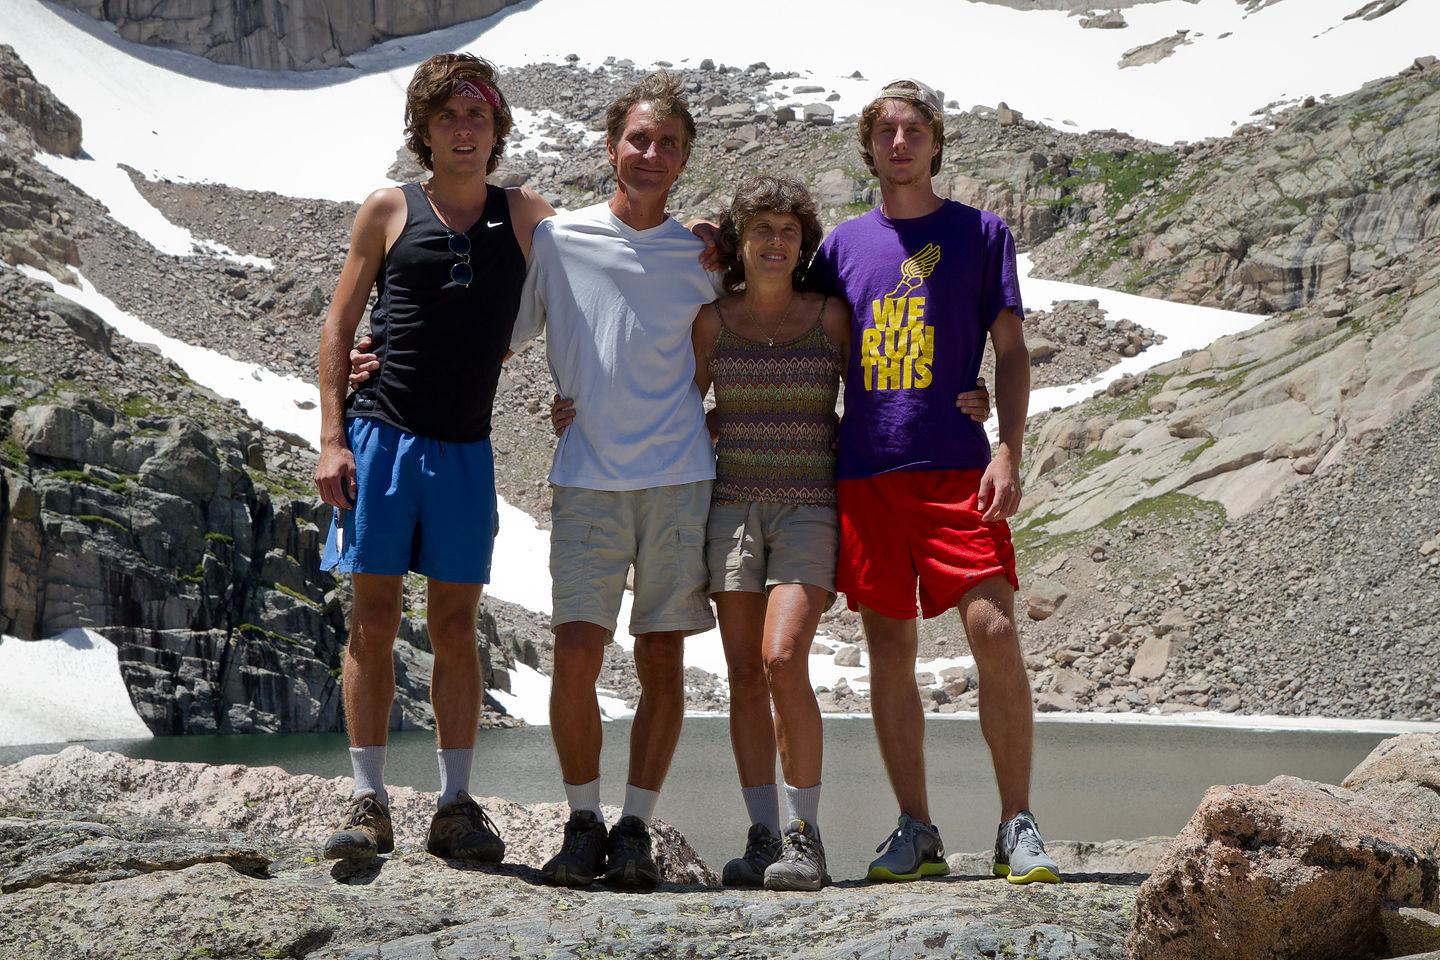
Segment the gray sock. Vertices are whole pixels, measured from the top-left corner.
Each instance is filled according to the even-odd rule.
[[[800,819],[813,826],[818,827],[818,812],[821,788],[821,783],[817,783],[811,787],[801,788],[794,787],[786,782],[785,789],[790,819]]]
[[[385,805],[389,803],[388,793],[385,788],[383,775],[386,756],[386,746],[382,744],[362,747],[350,747],[350,753],[355,782],[352,796],[356,796],[366,791],[373,791],[378,802]]]
[[[473,748],[459,749],[437,749],[437,754],[441,777],[440,795],[437,799],[437,808],[441,808],[456,801],[460,791],[469,792],[469,783],[473,760]]]
[[[749,787],[742,787],[742,795],[750,823],[764,824],[771,832],[772,836],[778,837],[782,834],[779,819],[779,810],[777,784],[771,783]]]
[[[659,792],[638,787],[627,782],[625,800],[622,810],[622,816],[636,816],[649,825],[653,817],[653,812],[658,800]]]

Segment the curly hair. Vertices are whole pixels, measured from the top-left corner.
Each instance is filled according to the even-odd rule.
[[[863,109],[857,129],[860,153],[871,173],[877,173],[870,147],[873,128],[885,105],[892,97],[882,97],[872,101]],[[903,102],[911,104],[923,115],[931,127],[937,150],[931,160],[930,169],[931,177],[939,172],[943,157],[944,139],[944,116],[922,100],[905,98]],[[915,87],[910,81],[899,81],[894,85]]]
[[[506,139],[513,126],[513,117],[508,103],[496,82],[497,70],[490,62],[469,54],[439,54],[429,58],[419,65],[407,88],[404,131],[407,145],[423,168],[434,171],[432,150],[425,142],[430,120],[452,96],[456,84],[466,80],[494,89],[500,102],[499,107],[492,104],[495,142],[486,166],[487,175],[496,169],[503,155]]]
[[[737,293],[745,288],[745,273],[740,248],[744,232],[754,218],[761,213],[792,214],[800,222],[802,237],[800,255],[792,277],[792,285],[799,290],[809,264],[823,237],[823,230],[817,214],[817,206],[804,185],[794,178],[762,176],[750,177],[741,183],[729,208],[720,218],[717,245],[724,272],[723,283],[727,293]]]
[[[690,112],[682,81],[663,71],[650,74],[607,107],[606,118],[606,138],[608,143],[617,144],[623,135],[630,108],[642,103],[650,104],[654,117],[661,121],[675,116],[681,120],[685,136],[683,147],[687,159],[696,135],[696,124]]]

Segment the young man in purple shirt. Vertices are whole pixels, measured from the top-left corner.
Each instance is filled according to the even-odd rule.
[[[859,131],[862,154],[879,179],[882,201],[875,211],[836,227],[814,260],[820,286],[848,300],[852,310],[852,340],[836,471],[842,539],[837,584],[863,619],[871,657],[871,702],[881,754],[900,808],[900,821],[867,874],[872,881],[906,880],[949,873],[939,832],[930,822],[924,755],[924,714],[915,677],[918,613],[930,619],[953,607],[960,613],[980,678],[980,726],[991,751],[1002,806],[993,871],[1017,883],[1059,879],[1028,809],[1033,737],[1032,697],[1014,618],[1015,560],[1007,523],[1021,503],[1019,470],[1030,372],[1013,242],[1006,224],[993,215],[937,196],[932,185],[943,151],[943,109],[936,91],[915,80],[887,84],[862,114]],[[979,374],[987,332],[994,347],[999,441],[993,457],[984,430],[958,409],[953,398]]]

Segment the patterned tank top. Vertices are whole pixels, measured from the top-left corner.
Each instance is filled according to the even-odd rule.
[[[718,428],[716,475],[711,502],[729,503],[754,501],[832,507],[836,504],[834,474],[837,419],[835,410],[841,366],[841,355],[818,322],[795,339],[772,346],[736,335],[727,326],[723,322],[707,362],[715,393]]]

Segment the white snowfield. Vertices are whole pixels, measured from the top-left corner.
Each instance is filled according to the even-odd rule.
[[[74,628],[51,640],[25,641],[9,636],[0,637],[0,745],[105,739],[144,738],[151,734],[132,704],[119,670],[116,646],[97,632]]]
[[[433,53],[463,48],[510,68],[576,54],[591,67],[611,56],[648,68],[661,60],[692,68],[705,58],[742,67],[759,61],[803,77],[773,82],[774,94],[811,82],[841,95],[836,112],[856,112],[880,82],[902,75],[923,78],[966,107],[1005,101],[1032,118],[1066,128],[1118,128],[1159,142],[1224,134],[1268,103],[1346,92],[1372,78],[1395,72],[1430,50],[1440,19],[1436,3],[1418,0],[1374,21],[1344,20],[1360,0],[1286,0],[1249,15],[1232,0],[1165,0],[1125,10],[1127,30],[1085,30],[1063,13],[1016,11],[990,3],[923,0],[910,9],[906,29],[960,40],[943,43],[866,43],[875,6],[855,0],[731,0],[721,12],[737,28],[678,30],[672,17],[597,20],[591,0],[540,0],[481,21],[390,42],[351,57],[353,67],[306,73],[276,73],[217,65],[196,57],[127,43],[107,25],[38,0],[4,0],[0,42],[12,45],[41,82],[81,116],[87,159],[41,158],[46,165],[107,207],[111,216],[166,254],[220,257],[268,270],[268,262],[191,235],[142,199],[120,163],[149,176],[336,200],[358,201],[379,185],[401,139],[404,86],[418,61]],[[113,645],[96,635],[71,631],[53,641],[0,643],[0,745],[148,735],[123,690]],[[238,401],[260,422],[318,442],[318,393],[312,385],[167,337],[114,305],[81,276],[49,277],[27,269],[134,340],[154,343],[194,380]],[[1057,299],[1096,299],[1115,319],[1125,318],[1166,335],[1166,342],[1086,383],[1034,392],[1031,410],[1070,405],[1124,373],[1150,367],[1264,318],[1156,301],[1100,289],[1025,278],[1021,289],[1028,307],[1045,308]],[[504,504],[490,596],[549,612],[548,536],[523,512]],[[513,694],[491,691],[511,712],[531,723],[548,723],[548,678],[522,666],[510,675]],[[1159,64],[1121,70],[1116,63],[1126,50],[1184,29],[1191,42]],[[721,675],[726,671],[717,632],[688,639],[685,663]],[[811,657],[812,683],[831,687],[841,678],[860,690],[869,666],[839,668],[829,656]],[[1331,721],[1272,717],[1223,718],[1212,722],[1272,729],[1337,729]],[[545,139],[520,128],[515,141],[525,149],[546,150]],[[629,715],[623,701],[604,696],[601,709],[607,718]],[[1170,718],[1101,715],[1113,722],[1172,722]],[[521,112],[520,123],[555,119],[549,111]],[[618,641],[629,649],[627,596]],[[958,658],[925,665],[931,671],[972,661]],[[1440,729],[1440,725],[1398,724],[1395,729]],[[1342,729],[1381,729],[1347,720]]]
[[[646,70],[662,60],[685,69],[705,60],[744,67],[757,62],[802,76],[774,83],[775,91],[811,83],[841,96],[833,105],[842,116],[856,111],[882,82],[901,76],[919,76],[964,108],[1006,102],[1032,119],[1080,130],[1114,128],[1162,143],[1224,134],[1270,103],[1348,92],[1372,78],[1396,72],[1421,55],[1436,53],[1440,8],[1433,0],[1414,0],[1375,20],[1345,20],[1364,0],[1282,0],[1250,14],[1235,0],[1162,0],[1125,9],[1126,30],[1081,29],[1078,19],[1059,12],[1014,10],[993,3],[917,0],[880,31],[869,0],[731,0],[692,23],[682,14],[655,11],[599,16],[593,0],[537,0],[482,20],[384,44],[350,57],[354,66],[313,72],[270,72],[215,65],[194,56],[122,42],[109,25],[37,0],[5,0],[0,42],[13,45],[38,78],[83,118],[86,152],[104,163],[124,162],[150,176],[215,182],[291,195],[358,201],[377,186],[377,172],[388,169],[400,140],[403,90],[416,63],[429,54],[460,49],[510,68],[577,55],[589,67],[615,56]],[[1119,69],[1123,52],[1182,31],[1192,41],[1158,64]],[[823,94],[795,97],[801,103],[825,99]]]

